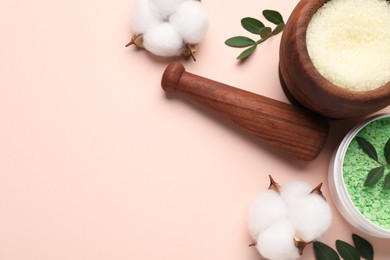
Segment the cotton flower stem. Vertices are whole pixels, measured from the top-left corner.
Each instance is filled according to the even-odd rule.
[[[313,242],[312,241],[310,242],[306,242],[296,237],[294,237],[294,245],[297,247],[299,255],[302,255],[303,253],[304,248],[309,244]]]
[[[188,55],[192,57],[193,61],[196,61],[195,52],[196,51],[193,45],[187,44],[185,44],[188,54]]]
[[[269,188],[267,188],[275,191],[279,193],[280,191],[280,185],[276,182],[274,180],[271,175],[269,175],[270,183]]]
[[[138,38],[142,36],[141,34],[137,34],[133,36],[129,43],[126,44],[125,47],[128,47],[134,44],[139,47],[143,47],[140,45],[142,45],[141,40],[140,42],[141,38]]]
[[[313,194],[317,194],[324,198],[324,200],[326,200],[321,190],[323,183],[321,183],[315,187],[310,193]]]

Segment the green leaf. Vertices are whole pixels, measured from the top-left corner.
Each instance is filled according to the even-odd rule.
[[[278,12],[274,10],[264,10],[262,13],[265,18],[270,22],[277,25],[282,24],[284,24],[284,22],[281,14]]]
[[[336,247],[338,252],[343,259],[348,260],[360,260],[360,256],[359,252],[356,248],[349,244],[345,242],[340,240],[336,240]]]
[[[269,27],[265,27],[260,30],[260,35],[262,39],[265,39],[270,37],[271,35],[272,37],[272,29]]]
[[[376,161],[378,161],[378,156],[376,151],[373,145],[368,141],[365,138],[358,136],[357,135],[356,139],[359,145],[367,155]]]
[[[387,163],[390,164],[390,138],[389,138],[385,145],[384,149],[384,153]]]
[[[318,241],[314,241],[313,243],[314,253],[315,251],[316,260],[340,260],[340,258],[335,250],[323,243]]]
[[[231,47],[247,47],[252,45],[255,44],[255,41],[247,37],[243,36],[238,36],[230,38],[225,41],[225,44]]]
[[[241,19],[241,23],[243,27],[243,28],[250,32],[254,34],[260,34],[260,30],[265,27],[263,23],[260,21],[254,18],[248,17]]]
[[[390,173],[386,175],[384,181],[383,189],[389,189],[390,187]]]
[[[270,27],[266,27],[260,20],[250,17],[246,17],[241,20],[241,24],[244,29],[254,34],[260,35],[260,39],[256,41],[244,36],[238,36],[230,38],[225,41],[225,44],[231,47],[236,47],[240,48],[245,47],[249,47],[240,54],[236,59],[243,59],[249,56],[255,50],[258,45],[274,35],[275,35],[283,31],[284,27],[284,23],[282,15],[278,12],[274,10],[263,10],[263,15],[268,21],[277,25],[273,31]]]
[[[278,24],[272,32],[272,35],[276,35],[281,32],[282,32],[285,26],[285,24],[279,24],[279,26]]]
[[[364,186],[368,187],[373,185],[375,184],[383,177],[384,173],[384,166],[380,166],[380,167],[375,168],[371,170],[370,171],[368,174],[364,184]]]
[[[241,59],[239,60],[246,58],[255,51],[255,50],[257,46],[257,44],[254,44],[253,46],[243,51],[237,58],[237,59]]]
[[[361,257],[362,257],[368,260],[373,260],[374,252],[373,247],[370,242],[369,242],[363,238],[356,234],[352,234],[352,238],[355,246],[356,248],[359,252]]]

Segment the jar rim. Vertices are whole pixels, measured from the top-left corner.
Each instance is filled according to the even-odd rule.
[[[340,144],[333,155],[329,169],[329,181],[333,186],[333,192],[331,192],[331,196],[336,202],[336,206],[342,215],[354,226],[367,234],[383,238],[390,238],[390,229],[385,229],[375,224],[366,218],[355,205],[349,194],[344,181],[343,172],[343,165],[346,152],[353,138],[366,126],[375,121],[390,117],[390,112],[373,116],[366,119],[349,131]]]

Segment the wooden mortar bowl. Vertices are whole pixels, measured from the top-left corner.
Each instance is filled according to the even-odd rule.
[[[338,119],[355,117],[366,115],[384,108],[390,104],[390,81],[377,89],[366,91],[352,91],[336,86],[321,75],[314,66],[308,54],[306,42],[306,32],[309,23],[316,11],[327,1],[325,0],[301,0],[293,11],[286,25],[281,39],[280,50],[279,72],[281,83],[286,94],[292,103],[299,103],[305,107],[326,117]]]

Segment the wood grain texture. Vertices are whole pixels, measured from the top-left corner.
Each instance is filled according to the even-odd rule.
[[[317,115],[310,113],[292,105],[288,104],[230,86],[186,72],[184,67],[179,63],[171,63],[166,69],[163,75],[161,83],[162,87],[167,93],[178,92],[214,111],[224,118],[236,124],[244,129],[248,132],[260,138],[270,144],[274,147],[296,158],[307,161],[315,159],[321,150],[326,140],[328,133],[328,121]]]
[[[390,82],[376,89],[368,91],[351,91],[337,86],[326,79],[319,73],[312,63],[307,50],[306,39],[306,30],[311,19],[314,14],[327,0],[301,0],[293,11],[287,22],[281,39],[280,50],[280,58],[279,65],[281,81],[284,86],[285,91],[305,107],[311,110],[330,118],[336,118],[340,119],[367,115],[386,107],[390,104]]]

